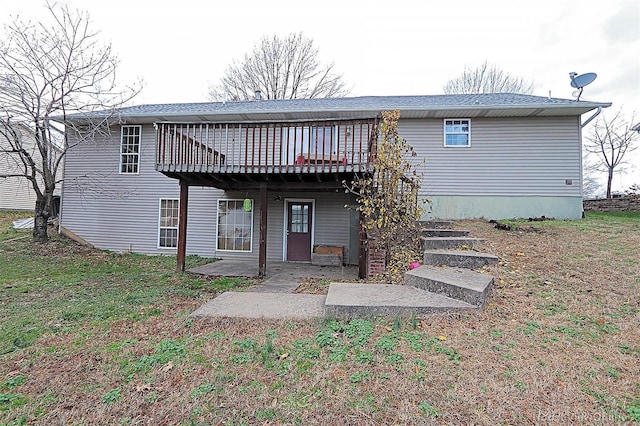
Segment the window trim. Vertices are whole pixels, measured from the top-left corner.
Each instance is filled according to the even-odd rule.
[[[179,216],[180,202],[178,198],[160,198],[158,205],[158,229],[157,248],[163,250],[176,250],[178,243],[176,238],[176,247],[161,246],[161,229],[175,229],[179,234],[179,227],[180,225],[179,220]],[[178,223],[176,227],[166,227],[161,226],[162,220],[162,201],[176,201],[178,204]]]
[[[467,148],[471,147],[471,118],[447,118],[443,120],[443,147],[448,148]],[[468,126],[468,132],[447,132],[447,121],[466,121]],[[447,135],[452,135],[464,134],[468,136],[468,143],[465,145],[451,145],[447,144]]]
[[[251,226],[249,239],[250,245],[250,250],[237,250],[223,249],[219,248],[220,214],[220,206],[221,202],[227,202],[231,201],[243,203],[245,199],[227,198],[218,198],[216,205],[216,221],[215,244],[215,250],[225,253],[253,253],[254,225],[255,202],[253,198],[249,198],[251,201],[251,213],[250,226]]]
[[[121,134],[119,158],[119,174],[124,175],[140,175],[140,165],[142,130],[142,125],[121,125]],[[131,154],[123,152],[124,142],[124,128],[135,128],[136,126],[139,130],[138,141],[138,152],[135,154],[137,159],[136,163],[136,172],[126,172],[122,170],[123,162],[123,157],[126,155],[131,155]]]

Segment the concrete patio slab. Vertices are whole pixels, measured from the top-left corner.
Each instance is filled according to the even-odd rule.
[[[335,280],[357,280],[358,271],[356,266],[319,266],[306,263],[284,262],[267,262],[267,278],[256,286],[246,291],[265,293],[292,293],[304,279],[311,278],[324,279],[328,281]],[[244,261],[234,260],[220,260],[204,265],[190,269],[186,272],[212,276],[224,276],[257,277],[258,273],[257,260]]]
[[[224,317],[278,319],[298,319],[321,318],[325,316],[325,295],[296,294],[260,293],[254,292],[225,292],[202,306],[191,314],[191,318]]]
[[[258,277],[258,261],[223,260],[219,260],[214,262],[213,262],[193,268],[187,270],[187,272],[199,274],[203,275],[216,276],[241,277]]]

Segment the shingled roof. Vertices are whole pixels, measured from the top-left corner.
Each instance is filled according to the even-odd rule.
[[[491,117],[510,116],[579,115],[599,107],[609,107],[610,103],[591,102],[508,93],[490,94],[431,95],[425,96],[366,96],[362,97],[270,100],[194,103],[137,105],[120,109],[117,113],[121,119],[131,122],[178,121],[210,120],[217,121],[318,119],[358,118],[375,116],[384,110],[399,109],[403,118],[474,117],[482,116]],[[81,117],[72,115],[72,119]]]

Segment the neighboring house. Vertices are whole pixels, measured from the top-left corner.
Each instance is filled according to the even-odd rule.
[[[6,178],[0,177],[0,210],[18,210],[33,211],[35,207],[36,195],[31,183],[24,177],[15,176]],[[9,150],[9,144],[0,132],[0,175],[9,174],[24,174],[24,166],[20,159],[14,154],[8,154],[2,150]],[[41,157],[33,138],[32,131],[22,126],[16,126],[17,130],[22,138],[23,148],[34,158],[39,162],[41,168]],[[58,187],[54,193],[59,199],[60,188]],[[56,215],[59,201],[56,201],[54,208]],[[60,169],[59,175],[61,178],[62,172]]]
[[[368,97],[133,106],[120,110],[119,123],[111,128],[112,136],[82,144],[67,153],[61,222],[61,226],[99,248],[155,254],[178,254],[179,263],[186,253],[229,259],[258,259],[262,268],[266,260],[309,261],[313,245],[343,246],[345,263],[358,264],[358,214],[344,206],[356,206],[355,196],[345,193],[341,182],[353,179],[355,173],[367,173],[376,159],[375,134],[381,110],[400,110],[399,132],[416,149],[418,160],[427,159],[421,196],[430,199],[432,210],[425,218],[451,219],[478,218],[494,219],[543,216],[576,220],[582,216],[581,114],[611,104],[511,94]],[[71,118],[81,124],[82,117]]]

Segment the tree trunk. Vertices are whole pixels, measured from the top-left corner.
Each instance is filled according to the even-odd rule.
[[[34,218],[33,237],[33,241],[36,242],[44,243],[48,241],[48,234],[47,230],[48,220],[51,214],[52,201],[53,197],[53,190],[46,190],[42,195],[38,195],[36,200]]]
[[[609,168],[608,173],[607,187],[606,198],[611,198],[611,189],[612,185],[613,171],[615,171],[611,168]]]

